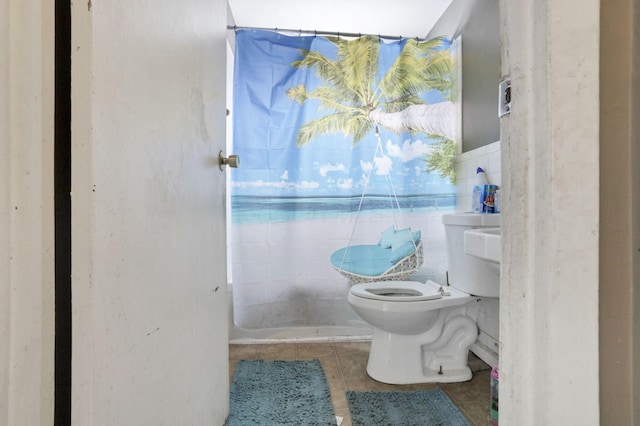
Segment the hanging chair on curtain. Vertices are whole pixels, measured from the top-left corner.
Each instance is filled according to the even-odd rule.
[[[420,238],[420,231],[411,232],[410,229],[398,230],[393,227],[388,229],[400,237],[396,242],[389,246],[384,246],[382,237],[378,244],[349,246],[338,249],[331,256],[331,262],[334,268],[353,284],[368,282],[396,280],[405,280],[418,270],[423,262],[423,250]],[[401,236],[406,232],[412,236],[408,241]]]
[[[352,240],[358,221],[370,176],[373,168],[371,168],[361,196],[356,217],[349,241],[347,246],[339,249],[331,254],[330,259],[333,267],[353,284],[368,282],[395,280],[405,280],[419,269],[423,262],[423,252],[420,229],[413,231],[409,228],[398,229],[395,211],[402,212],[390,176],[386,175],[389,186],[390,197],[394,206],[394,224],[381,232],[378,242],[374,244],[364,245],[352,245]],[[378,154],[383,152],[379,131],[376,125],[377,146],[374,155],[374,164]]]

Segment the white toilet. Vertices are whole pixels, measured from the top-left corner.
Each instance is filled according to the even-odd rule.
[[[464,231],[475,228],[500,226],[500,214],[461,213],[443,215],[447,249],[449,285],[441,285],[431,281],[424,283],[413,281],[387,281],[352,285],[348,297],[348,302],[359,316],[373,327],[373,336],[367,368],[368,375],[379,382],[394,384],[441,382],[456,382],[470,380],[473,375],[467,364],[469,347],[474,343],[478,335],[477,321],[480,297],[499,297],[499,271],[487,267],[485,262],[464,253]]]

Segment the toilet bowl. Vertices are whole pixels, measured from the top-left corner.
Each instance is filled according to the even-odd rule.
[[[476,298],[450,287],[443,287],[432,281],[425,283],[406,281],[382,282],[353,285],[348,295],[348,302],[357,314],[373,327],[373,336],[367,369],[369,376],[382,383],[399,384],[467,381],[473,376],[467,365],[468,349],[478,336],[476,323],[478,308]]]
[[[464,253],[464,230],[487,226],[499,227],[499,215],[473,214],[472,213],[443,215],[446,235],[450,285],[442,285],[430,280],[425,283],[413,281],[387,281],[357,284],[350,288],[347,301],[357,314],[373,328],[373,335],[367,368],[368,375],[378,381],[391,384],[404,384],[437,382],[444,383],[470,380],[473,374],[468,366],[468,351],[478,336],[477,321],[481,296],[494,297],[499,293],[499,274],[474,264],[480,260]]]

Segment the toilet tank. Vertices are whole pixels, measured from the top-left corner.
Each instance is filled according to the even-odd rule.
[[[464,250],[464,234],[466,230],[488,227],[494,228],[500,226],[500,214],[472,213],[455,213],[442,216],[445,229],[448,265],[448,276],[449,284],[457,289],[476,296],[493,297],[499,297],[499,287],[500,283],[499,268],[475,257],[466,254]]]

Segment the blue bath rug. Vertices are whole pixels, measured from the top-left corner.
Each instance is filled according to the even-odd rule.
[[[252,426],[256,425],[273,426],[321,426],[337,424],[330,395],[330,391],[320,361],[316,359],[311,361],[266,361],[262,360],[252,361],[243,360],[239,362],[233,377],[230,394],[230,414],[224,426]]]
[[[347,391],[347,397],[353,426],[389,426],[393,425],[412,426],[469,426],[469,422],[444,392],[439,389],[424,391],[366,392]]]

